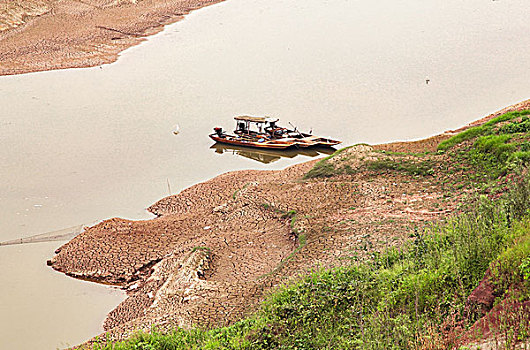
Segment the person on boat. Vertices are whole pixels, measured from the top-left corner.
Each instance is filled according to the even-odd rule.
[[[224,136],[223,135],[223,129],[220,127],[215,127],[214,130],[216,134],[220,137]]]
[[[266,132],[269,133],[271,137],[275,138],[279,138],[283,137],[283,134],[285,129],[276,125],[276,122],[270,122],[268,126],[265,129]]]
[[[236,132],[242,133],[246,132],[246,124],[243,122],[239,122],[237,126],[237,130]]]

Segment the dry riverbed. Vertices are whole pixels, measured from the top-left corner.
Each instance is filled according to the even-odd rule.
[[[218,0],[78,0],[30,0],[24,1],[0,0],[0,75],[8,75],[67,68],[96,66],[116,61],[119,53],[129,47],[139,44],[145,37],[160,32],[164,25],[178,21],[186,14],[195,9],[222,1]]]

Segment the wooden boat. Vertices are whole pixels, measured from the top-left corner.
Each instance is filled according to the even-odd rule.
[[[234,145],[268,149],[275,149],[280,150],[290,148],[305,148],[318,146],[323,147],[331,147],[341,143],[340,141],[311,135],[310,133],[303,133],[298,131],[296,127],[292,130],[282,127],[276,125],[279,119],[266,117],[244,116],[238,116],[234,118],[236,121],[236,129],[233,135],[225,133],[222,128],[217,127],[213,129],[216,131],[208,136],[216,142]]]

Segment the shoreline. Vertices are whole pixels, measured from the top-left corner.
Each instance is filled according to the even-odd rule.
[[[225,173],[158,201],[147,209],[158,217],[150,220],[136,221],[117,218],[109,219],[91,227],[58,249],[49,264],[54,269],[70,276],[118,286],[126,291],[127,299],[108,314],[103,327],[110,338],[116,340],[127,338],[136,330],[149,331],[154,324],[162,331],[178,327],[184,328],[225,326],[251,313],[270,290],[312,269],[337,267],[349,261],[352,252],[362,260],[369,253],[390,246],[399,246],[410,238],[410,224],[421,228],[458,213],[460,206],[473,188],[446,188],[437,180],[444,178],[456,180],[459,175],[442,171],[441,165],[449,161],[449,156],[435,152],[439,142],[455,134],[450,131],[423,140],[370,146],[359,145],[348,148],[334,156],[337,166],[345,159],[355,171],[353,175],[340,175],[332,181],[304,178],[319,160],[312,160],[280,170],[246,170]],[[414,154],[428,152],[431,164],[441,164],[430,169],[427,177],[415,177],[397,172],[379,176],[363,167],[366,161],[398,161],[394,157],[406,157],[399,161],[410,162],[412,155],[391,155],[395,152]],[[505,112],[530,108],[530,99],[500,110]],[[470,127],[485,122],[501,113],[497,112],[467,125]]]
[[[192,11],[225,1],[226,0],[154,0],[113,2],[105,0],[91,0],[87,2],[64,2],[51,0],[38,11],[24,13],[24,9],[16,8],[23,13],[7,14],[7,19],[0,16],[0,27],[5,29],[0,31],[0,76],[14,75],[71,68],[83,68],[94,67],[112,63],[117,61],[122,51],[139,44],[149,37],[162,31],[165,26],[179,21]]]
[[[298,234],[312,225],[311,219],[299,218],[313,214],[299,209],[300,203],[293,207],[287,197],[277,202],[262,192],[273,187],[272,193],[281,197],[281,188],[267,171],[254,174],[244,174],[243,182],[231,181],[230,178],[241,176],[242,172],[229,172],[215,177],[200,184],[193,185],[183,190],[186,194],[183,199],[180,194],[162,199],[152,206],[154,211],[167,220],[158,226],[149,224],[144,226],[136,225],[136,221],[113,219],[103,221],[109,225],[96,229],[97,224],[92,226],[90,236],[85,237],[85,242],[81,241],[79,246],[66,254],[76,254],[75,249],[90,248],[86,253],[77,256],[83,258],[98,258],[100,252],[102,257],[111,259],[109,264],[95,265],[96,269],[86,269],[87,261],[82,262],[73,273],[69,272],[72,266],[68,266],[67,276],[121,287],[128,295],[129,300],[107,314],[104,327],[119,338],[134,328],[140,328],[151,322],[188,327],[193,326],[194,322],[215,322],[216,319],[223,318],[230,322],[238,317],[238,313],[244,314],[255,307],[263,295],[287,278],[293,277],[292,270],[313,268],[307,261],[300,261],[300,252],[305,254],[315,246],[343,254],[334,250],[335,245],[321,246],[319,241],[328,237],[315,237],[314,232],[310,234],[307,247],[305,242],[306,236]],[[231,230],[237,234],[244,223],[240,219],[249,213],[266,221],[266,229],[276,230],[276,235],[263,243],[267,245],[283,242],[286,248],[270,262],[258,259],[261,265],[252,271],[248,271],[243,284],[237,284],[235,293],[228,280],[239,276],[221,275],[230,267],[232,243],[237,244],[236,251],[240,252],[246,249],[241,242],[233,242],[227,233]],[[124,36],[120,38],[111,37],[109,47],[95,43],[95,57],[78,45],[79,53],[88,56],[84,58],[67,48],[59,53],[65,55],[63,64],[68,64],[70,59],[80,63],[95,62],[99,59],[110,59],[105,64],[115,63],[125,50],[135,47],[148,38],[166,29],[165,25],[177,22],[185,16],[171,17],[170,22],[148,29],[153,31],[142,36],[135,32],[125,32],[121,29],[115,30],[109,26],[101,26],[97,29],[107,34]],[[478,125],[511,108],[525,107],[530,108],[529,101],[524,101],[453,130],[441,134],[419,139],[398,141],[373,146],[374,151],[407,152],[422,152],[427,148],[434,147],[442,139],[474,125]],[[407,211],[396,212],[376,207],[375,211],[383,216],[384,221],[390,217],[399,219],[408,218],[415,220],[443,217],[446,213],[437,212],[435,206],[426,208],[413,208]],[[111,248],[105,246],[106,240],[112,242],[115,238],[113,234],[119,235],[120,248],[138,250],[140,254],[133,253],[135,259],[142,261],[143,265],[139,267],[135,266],[129,261],[119,266],[116,255],[109,254]],[[304,182],[300,182],[300,175],[319,160],[305,162],[306,167],[290,171],[288,176],[284,171],[275,171],[273,175],[282,177],[282,186],[307,186]],[[151,255],[152,251],[146,248],[153,236],[147,233],[152,229],[159,235],[172,235],[173,237],[163,242],[168,244],[169,249],[163,251],[166,255]],[[332,214],[326,213],[328,219],[332,217],[333,230],[340,222],[334,220],[357,220],[360,211],[365,215],[371,214],[372,225],[379,225],[379,219],[371,213],[372,207],[368,206],[363,213],[359,208],[350,217],[348,211]],[[223,228],[216,227],[209,222],[203,222],[192,213],[194,209],[181,211],[189,206],[196,207],[207,218],[218,218],[227,215],[240,215],[239,219],[232,217],[232,222]],[[205,319],[194,319],[184,314],[173,315],[176,305],[192,313],[202,305],[200,299],[209,298],[212,292],[217,304],[208,304],[206,313],[198,315]],[[31,70],[27,72],[15,72],[9,75],[23,74],[73,68],[94,67],[100,64],[93,64]],[[57,14],[50,13],[32,19],[20,27],[10,30],[9,33],[22,32],[33,27],[36,20]],[[227,301],[219,294],[227,294],[231,297],[226,304],[230,307],[224,313],[210,314],[209,310],[218,308]],[[83,246],[89,238],[99,234],[108,236],[98,241],[101,245]],[[177,241],[181,228],[193,244],[182,245]],[[246,255],[243,262],[235,262],[238,267],[256,263],[253,255]],[[138,233],[141,239],[135,241],[123,242],[127,233]],[[317,256],[318,261],[324,261],[324,266],[334,266],[334,262],[330,262],[322,254]],[[232,299],[245,299],[250,294],[249,306],[238,302],[232,303]],[[377,157],[370,149],[362,149],[359,153]],[[358,244],[373,244],[378,240],[363,239]],[[269,200],[275,204],[273,213],[269,213],[265,207],[270,205]],[[368,184],[361,189],[369,191],[378,189]],[[332,188],[329,193],[338,195],[341,193],[339,188]],[[215,197],[207,200],[206,209],[202,205],[204,196]],[[212,187],[220,176],[224,176],[218,187]],[[228,186],[226,193],[219,194],[219,187]],[[209,1],[199,8],[224,1]],[[172,315],[167,318],[161,318],[162,311]],[[197,186],[209,192],[191,190]],[[261,247],[266,252],[275,250],[269,247]],[[118,6],[127,5],[125,0],[120,0]],[[224,241],[212,236],[220,233]],[[255,230],[250,233],[259,235],[263,231]],[[307,193],[312,196],[311,187],[306,187]],[[378,183],[385,188],[392,183]],[[403,237],[391,236],[399,242]],[[153,248],[164,250],[163,244]],[[297,212],[291,218],[289,213],[293,210]],[[113,44],[118,51],[111,53]],[[251,280],[257,275],[258,284]],[[470,115],[485,115],[485,113],[471,113]],[[139,317],[142,313],[149,314],[144,318]],[[192,220],[197,220],[197,225],[191,225]],[[39,66],[39,62],[27,62]],[[320,229],[327,229],[327,226],[321,225]],[[179,221],[188,223],[180,226]],[[321,203],[328,203],[326,197]],[[361,177],[359,183],[366,181]],[[334,205],[343,204],[334,201]],[[340,254],[339,258],[348,258]],[[85,37],[80,32],[80,39]],[[379,195],[386,195],[383,190]],[[411,200],[419,200],[415,196]],[[112,269],[117,266],[119,271]],[[101,274],[94,278],[94,274]]]

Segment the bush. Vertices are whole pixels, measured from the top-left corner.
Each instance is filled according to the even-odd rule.
[[[530,222],[526,221],[516,225],[515,230],[525,234],[520,237],[515,237],[512,245],[501,254],[492,264],[492,269],[495,279],[497,285],[498,291],[506,291],[510,289],[515,289],[518,294],[519,298],[526,300],[530,299],[530,233]]]

